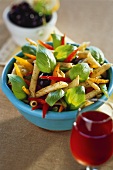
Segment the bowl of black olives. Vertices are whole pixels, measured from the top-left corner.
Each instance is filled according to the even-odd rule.
[[[13,4],[5,8],[4,12],[3,13],[3,18],[4,22],[12,37],[15,43],[20,46],[26,43],[26,38],[29,38],[35,41],[39,40],[46,41],[49,37],[50,35],[53,31],[55,27],[55,25],[57,21],[57,12],[54,12],[50,14],[45,15],[45,14],[35,11],[29,3],[25,2],[22,2],[18,4]]]

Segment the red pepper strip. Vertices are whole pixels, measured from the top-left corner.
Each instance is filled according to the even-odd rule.
[[[53,50],[54,50],[53,46],[50,45],[45,43],[40,40],[38,40],[38,43],[48,49]]]
[[[61,45],[64,45],[65,43],[65,34],[64,34],[61,39]]]
[[[33,101],[33,100],[38,102],[40,103],[36,106],[31,108],[33,109],[31,110],[35,110],[39,108],[42,108],[43,114],[43,116],[41,117],[45,118],[45,116],[49,108],[49,106],[44,99],[33,97],[28,98],[29,101]]]
[[[30,86],[30,81],[26,79],[24,79],[25,83],[29,86]]]
[[[68,62],[67,63],[72,61],[78,50],[78,48],[75,50],[70,54],[69,53],[69,57],[68,55],[67,57],[64,61],[64,62]]]
[[[38,78],[42,79],[46,79],[58,81],[71,82],[71,80],[72,79],[63,77],[49,76],[41,76]]]
[[[26,73],[25,77],[26,75],[26,77],[32,75],[32,72],[27,72],[29,73]]]
[[[40,104],[36,105],[38,106],[32,107],[32,110],[41,109],[42,109],[42,105]]]
[[[43,103],[43,109],[42,107],[43,112],[43,116],[41,117],[45,118],[45,116],[49,108],[49,106],[46,102],[44,105]]]
[[[38,109],[38,105],[34,107],[32,107],[32,110],[34,110]]]
[[[41,104],[45,104],[47,102],[43,99],[34,97],[29,97],[28,100],[31,101],[36,101]]]

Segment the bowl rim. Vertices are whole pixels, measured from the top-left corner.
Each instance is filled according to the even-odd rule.
[[[11,70],[15,61],[14,57],[13,59],[12,57],[7,63],[4,68],[2,74],[1,80],[1,84],[2,90],[7,97],[10,101],[15,107],[23,112],[27,113],[27,114],[35,116],[39,118],[42,118],[42,110],[40,109],[35,110],[31,110],[31,106],[27,104],[26,104],[20,100],[15,97],[15,96],[9,87],[8,88],[7,82],[8,78],[7,75]],[[64,119],[73,119],[75,118],[78,111],[79,110],[73,110],[71,111],[66,111],[60,112],[48,111],[48,113],[46,115],[45,119],[61,120]],[[108,71],[109,75],[110,82],[109,85],[108,89],[109,97],[112,94],[113,90],[113,78],[112,80],[113,74],[113,67],[110,67]],[[81,112],[92,110],[99,108],[103,103],[101,101],[97,101],[97,102],[93,104],[82,109]],[[104,95],[99,99],[105,100],[105,101],[109,99]],[[21,51],[16,54],[16,55],[20,56],[22,55],[22,51]],[[107,59],[104,60],[106,61],[104,62],[109,63]],[[76,43],[72,45],[78,45]],[[50,41],[49,44],[51,44]]]
[[[15,29],[19,29],[21,31],[32,31],[30,30],[34,31],[40,29],[41,29],[46,26],[52,25],[56,25],[55,24],[57,20],[57,16],[58,18],[57,12],[53,12],[52,15],[52,17],[50,21],[45,24],[47,25],[43,25],[32,28],[28,28],[19,26],[15,24],[9,20],[7,15],[10,10],[10,7],[12,6],[8,6],[4,9],[3,14],[3,16],[2,14],[4,22],[9,25],[14,27]]]

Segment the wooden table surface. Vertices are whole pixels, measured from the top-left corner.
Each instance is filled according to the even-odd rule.
[[[40,128],[28,122],[14,107],[8,100],[0,89],[0,170],[63,170],[81,170],[85,168],[78,164],[73,158],[70,152],[69,144],[70,136],[70,131],[59,132],[49,131]],[[81,43],[84,41],[90,41],[92,45],[99,47],[104,53],[106,58],[111,62],[113,62],[113,0],[61,0],[61,6],[58,12],[58,20],[56,25],[61,32],[66,34],[70,38],[76,42]],[[0,0],[0,49],[2,46],[8,39],[10,35],[2,19],[2,13],[6,6],[10,4],[11,0]],[[99,168],[101,170],[113,170],[113,158],[108,162]],[[2,74],[3,66],[0,66],[0,75]]]

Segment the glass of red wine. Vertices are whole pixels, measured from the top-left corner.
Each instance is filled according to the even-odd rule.
[[[107,110],[108,113],[104,113],[105,108],[103,111],[97,111],[93,110],[84,112],[80,111],[79,111],[76,119],[73,125],[71,133],[70,142],[70,146],[71,152],[75,160],[79,163],[85,166],[86,166],[86,170],[97,170],[99,167],[101,165],[107,161],[112,157],[113,151],[113,109],[112,105],[109,102],[105,101],[101,101],[104,102],[104,105],[108,105]],[[101,100],[99,99],[94,99],[94,101]]]

